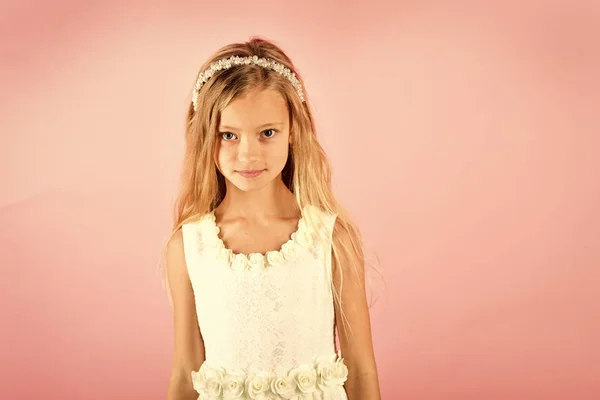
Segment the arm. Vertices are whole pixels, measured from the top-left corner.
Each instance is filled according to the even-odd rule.
[[[193,388],[191,376],[191,372],[199,369],[205,358],[205,351],[197,320],[193,290],[187,270],[184,254],[182,233],[180,229],[173,236],[167,245],[167,276],[173,304],[174,332],[174,350],[171,375],[168,386],[167,400],[194,400],[198,398],[198,394]]]
[[[363,255],[351,253],[343,249],[352,249],[351,235],[336,222],[333,238],[334,242],[339,252],[339,265],[332,255],[333,276],[334,288],[339,297],[341,288],[341,307],[345,321],[343,322],[339,302],[335,301],[335,312],[342,355],[348,368],[348,377],[345,387],[349,400],[380,400],[380,392],[371,334],[369,310],[366,299],[364,267],[361,259],[360,263],[352,258]],[[353,262],[358,265],[351,267]]]

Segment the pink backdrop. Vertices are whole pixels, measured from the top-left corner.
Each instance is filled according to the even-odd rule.
[[[170,227],[170,206],[175,194],[182,151],[183,116],[199,64],[220,45],[259,34],[277,41],[289,52],[305,78],[323,141],[333,163],[336,191],[363,229],[369,258],[379,257],[385,281],[375,280],[376,302],[372,309],[374,341],[384,399],[528,399],[600,399],[600,158],[599,7],[582,1],[508,2],[389,2],[336,2],[228,1],[229,9],[196,1],[19,1],[0,5],[0,116],[0,264],[1,268],[0,395],[1,399],[164,399],[171,361],[172,323],[169,305],[158,274],[161,247]]]

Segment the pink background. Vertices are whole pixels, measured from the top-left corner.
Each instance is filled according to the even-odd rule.
[[[254,33],[277,41],[292,57],[303,75],[316,112],[319,132],[333,164],[336,192],[353,214],[364,232],[368,258],[378,257],[385,278],[374,281],[373,331],[383,399],[600,399],[600,115],[600,6],[580,1],[486,2],[346,2],[227,1],[228,7],[196,1],[68,1],[36,2],[19,0],[0,5],[0,188],[0,314],[0,399],[164,399],[171,364],[172,322],[169,305],[158,272],[162,246],[170,227],[170,207],[175,195],[183,143],[183,118],[197,69],[208,55],[226,42],[247,40]]]

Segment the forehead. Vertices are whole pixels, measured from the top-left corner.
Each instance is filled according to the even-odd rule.
[[[235,99],[221,112],[220,123],[220,128],[225,127],[240,129],[253,129],[261,126],[267,123],[280,123],[287,124],[289,116],[287,104],[283,96],[277,90],[264,89],[266,90],[254,90],[240,97]]]

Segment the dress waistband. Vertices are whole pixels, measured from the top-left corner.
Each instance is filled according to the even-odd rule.
[[[266,371],[259,371],[248,373],[241,370],[227,369],[210,365],[206,362],[202,364],[199,370],[192,372],[192,379],[194,388],[200,395],[198,400],[245,399],[312,399],[347,399],[343,387],[348,375],[348,370],[340,353],[316,358],[314,362],[297,365],[284,374],[277,374]]]

